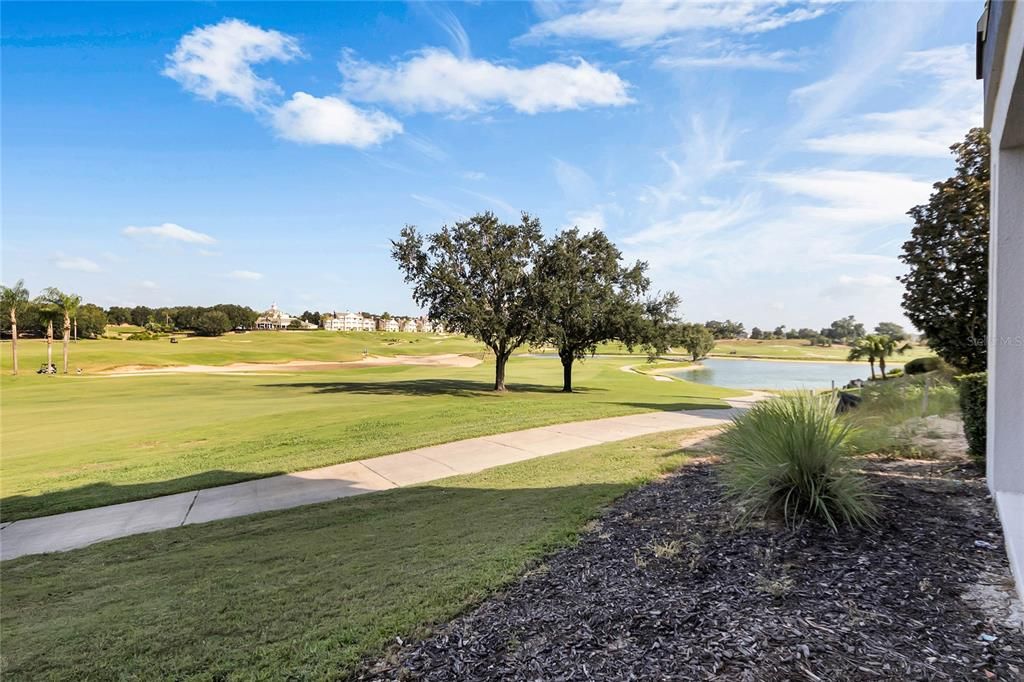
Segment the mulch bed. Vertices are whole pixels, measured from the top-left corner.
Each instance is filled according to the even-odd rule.
[[[1008,569],[999,528],[982,479],[967,465],[873,460],[865,466],[878,491],[886,495],[884,518],[874,530],[842,530],[837,536],[812,523],[790,530],[776,523],[737,527],[732,507],[724,501],[713,463],[699,462],[622,498],[571,548],[558,553],[503,592],[419,642],[408,643],[365,669],[360,679],[489,680],[865,680],[1024,679],[1024,632],[999,612],[1009,604]],[[964,599],[980,589],[997,595],[996,605]]]

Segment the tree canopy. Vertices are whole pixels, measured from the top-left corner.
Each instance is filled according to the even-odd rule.
[[[678,323],[673,325],[670,334],[671,346],[685,348],[691,359],[695,362],[704,358],[713,350],[715,343],[714,335],[703,325],[694,323]]]
[[[542,241],[540,221],[524,212],[518,224],[504,224],[490,211],[442,228],[439,232],[424,236],[413,226],[405,226],[398,240],[392,242],[392,253],[407,283],[413,284],[413,299],[427,309],[430,320],[442,322],[449,329],[476,337],[494,352],[496,361],[494,389],[505,391],[505,370],[508,358],[514,350],[537,335],[539,322],[536,312],[532,266]]]
[[[553,344],[557,349],[563,366],[563,391],[572,392],[572,363],[596,351],[597,343],[617,338],[631,350],[637,345],[658,346],[663,335],[654,331],[667,322],[679,301],[672,293],[644,300],[651,283],[646,274],[647,264],[639,261],[627,266],[623,265],[621,251],[599,230],[584,234],[576,227],[564,231],[542,245],[537,252],[533,269],[534,283],[533,293],[538,323],[533,342]]]
[[[986,367],[988,280],[990,158],[989,134],[979,127],[968,132],[964,141],[950,147],[957,159],[954,176],[933,185],[934,190],[927,203],[914,207],[908,212],[915,224],[900,258],[910,269],[900,280],[904,285],[903,306],[907,316],[927,337],[929,346],[947,362],[967,372],[983,371]]]

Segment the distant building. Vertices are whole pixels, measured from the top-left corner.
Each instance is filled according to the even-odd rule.
[[[434,325],[426,316],[417,318],[416,323],[416,331],[422,333],[432,333],[434,330]]]
[[[364,330],[363,315],[356,313],[346,311],[341,313],[335,312],[329,315],[323,315],[321,319],[321,323],[324,329],[332,331],[360,331]]]
[[[413,333],[418,332],[417,325],[417,321],[411,318],[407,318],[400,321],[400,328],[402,332]]]
[[[400,326],[398,321],[394,318],[390,318],[386,319],[382,318],[378,318],[377,323],[377,331],[396,332],[400,331]]]
[[[257,318],[254,328],[258,330],[280,330],[287,329],[293,318],[293,317],[277,308],[276,303],[272,303],[271,307]]]
[[[361,319],[361,331],[366,331],[371,332],[376,331],[377,327],[377,318],[370,316],[364,314]]]

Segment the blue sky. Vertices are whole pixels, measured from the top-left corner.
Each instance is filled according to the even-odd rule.
[[[983,3],[505,3],[490,4],[218,3],[2,4],[2,280],[24,279],[32,292],[50,285],[72,290],[101,305],[243,303],[262,310],[275,300],[286,311],[348,309],[412,313],[417,310],[389,257],[389,242],[406,223],[429,230],[484,209],[514,220],[521,209],[538,215],[550,234],[567,225],[603,229],[629,257],[648,260],[656,288],[679,292],[686,319],[733,318],[752,326],[820,326],[849,313],[868,323],[901,320],[898,250],[910,232],[906,209],[927,199],[931,183],[951,173],[949,146],[980,121],[980,86],[973,80],[973,31]]]

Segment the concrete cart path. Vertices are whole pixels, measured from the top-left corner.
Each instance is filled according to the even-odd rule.
[[[426,482],[580,448],[664,431],[721,425],[764,395],[755,393],[746,397],[727,399],[732,408],[669,412],[653,412],[555,425],[476,438],[273,477],[62,514],[16,521],[0,526],[0,561],[21,556],[80,548],[100,541],[153,531],[305,505]]]

